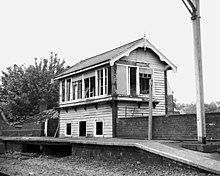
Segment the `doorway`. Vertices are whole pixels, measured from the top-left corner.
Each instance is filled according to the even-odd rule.
[[[85,137],[86,135],[86,121],[80,121],[79,124],[79,136],[81,137]]]

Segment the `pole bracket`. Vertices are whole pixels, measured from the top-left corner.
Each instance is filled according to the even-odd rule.
[[[197,10],[195,6],[191,0],[182,0],[183,3],[191,15],[191,20],[196,20],[198,16],[197,14]]]

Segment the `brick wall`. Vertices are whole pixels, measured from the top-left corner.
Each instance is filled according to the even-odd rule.
[[[183,115],[171,115],[166,117],[164,116],[153,116],[153,139],[159,139],[182,140],[197,140],[197,133],[196,114],[185,114]],[[116,125],[116,133],[117,137],[128,138],[136,138],[143,139],[148,137],[148,117],[136,117],[132,118],[118,118]],[[220,113],[210,113],[206,115],[206,121],[207,139],[220,139]]]

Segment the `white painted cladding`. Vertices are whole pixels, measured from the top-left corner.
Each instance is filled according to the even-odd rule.
[[[138,48],[130,53],[129,56],[121,58],[120,60],[124,61],[128,61],[128,65],[130,60],[131,61],[138,63],[148,63],[150,67],[145,67],[152,71],[153,69],[152,77],[153,75],[153,96],[157,101],[158,99],[159,103],[153,111],[153,115],[158,115],[165,114],[165,90],[164,85],[165,87],[164,80],[164,75],[165,63],[161,62],[157,55],[151,52],[148,51],[150,50],[144,51],[143,48]],[[126,95],[125,94],[126,87],[125,86],[126,74],[125,76],[121,75],[123,73],[122,70],[126,70],[126,65],[118,65],[117,68],[117,74],[120,74],[120,75],[121,76],[117,75],[117,85],[118,93]],[[131,104],[129,105],[127,105],[127,106],[131,108]],[[144,115],[146,110],[144,110],[143,109]],[[125,107],[126,105],[124,105],[124,109]],[[124,82],[123,83],[123,84],[120,83]]]
[[[87,137],[91,137],[95,136],[95,125],[96,121],[102,121],[103,123],[103,133],[102,137],[112,137],[112,110],[110,104],[106,103],[104,104],[98,104],[97,109],[96,109],[95,105],[91,105],[86,107],[86,110],[82,107],[76,108],[76,112],[73,108],[69,108],[67,113],[66,110],[61,109],[60,114],[60,137],[65,137],[66,135],[66,123],[71,123],[71,136],[68,137],[79,137],[79,121],[86,121],[86,135]]]

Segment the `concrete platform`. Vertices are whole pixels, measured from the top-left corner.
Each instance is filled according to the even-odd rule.
[[[60,138],[38,137],[0,137],[6,143],[7,141],[37,144],[44,144],[48,145],[53,144],[59,145],[72,144],[77,144],[102,145],[128,147],[136,147],[143,150],[165,157],[176,161],[185,164],[201,169],[220,175],[220,153],[204,153],[196,151],[189,150],[181,147],[181,142],[173,141],[151,140],[153,141],[141,140],[128,139],[110,138],[85,138],[81,139],[77,138]]]

